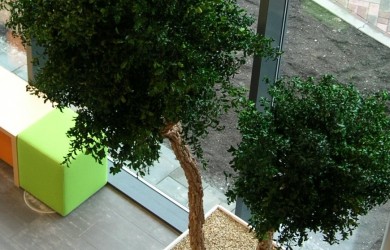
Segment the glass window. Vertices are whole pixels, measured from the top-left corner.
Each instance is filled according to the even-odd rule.
[[[311,76],[318,77],[324,74],[332,74],[340,81],[344,83],[352,83],[364,92],[374,92],[380,90],[390,90],[390,0],[290,0],[289,13],[287,23],[287,27],[280,70],[280,77],[298,76],[305,77]],[[354,232],[350,239],[337,245],[330,246],[322,240],[322,236],[313,234],[308,242],[301,248],[297,247],[293,249],[341,249],[345,250],[360,249],[380,249],[384,232],[389,216],[390,202],[374,209],[366,216],[360,218],[360,225]]]

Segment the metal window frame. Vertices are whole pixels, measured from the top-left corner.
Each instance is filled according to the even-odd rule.
[[[259,15],[257,30],[257,33],[273,39],[272,45],[282,50],[285,35],[288,12],[289,0],[260,0]],[[280,60],[280,55],[276,60],[272,60],[254,56],[251,81],[249,99],[256,103],[257,108],[261,113],[264,109],[260,104],[261,97],[272,101],[268,91],[269,84],[274,83],[279,78]],[[241,197],[237,197],[235,214],[247,222],[250,217],[250,211],[244,203]]]

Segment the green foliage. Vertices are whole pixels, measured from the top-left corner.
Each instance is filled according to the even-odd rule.
[[[281,81],[269,88],[275,104],[271,106],[269,102],[263,101],[265,112],[260,114],[252,103],[240,114],[239,127],[242,134],[242,141],[237,148],[231,148],[234,158],[231,166],[237,174],[234,178],[234,184],[227,193],[230,201],[234,201],[237,196],[241,196],[252,212],[251,224],[260,238],[269,230],[279,231],[279,242],[288,245],[294,242],[300,245],[308,238],[308,231],[321,232],[324,236],[324,240],[331,244],[347,238],[358,224],[358,216],[365,214],[375,206],[386,202],[390,197],[390,122],[385,102],[389,99],[387,93],[378,93],[374,95],[363,95],[354,87],[341,84],[330,76],[325,76],[316,82],[312,77],[306,80],[296,78]]]
[[[203,153],[199,145],[199,138],[207,133],[207,127],[218,128],[218,117],[224,110],[236,105],[242,91],[231,84],[230,80],[249,55],[274,56],[276,51],[270,47],[270,40],[258,36],[250,29],[253,19],[232,0],[82,0],[78,1],[60,0],[0,0],[0,8],[8,8],[11,12],[11,18],[8,24],[28,45],[34,39],[38,45],[45,48],[44,56],[34,62],[42,66],[29,88],[32,93],[43,92],[46,100],[56,102],[59,108],[73,105],[79,109],[76,124],[67,134],[73,138],[72,150],[67,159],[78,149],[83,149],[100,159],[103,154],[101,145],[108,146],[110,154],[117,160],[113,172],[117,172],[124,162],[141,173],[158,158],[158,153],[162,139],[161,130],[169,124],[181,121],[186,144],[190,144],[198,157]],[[44,66],[41,58],[45,58]]]

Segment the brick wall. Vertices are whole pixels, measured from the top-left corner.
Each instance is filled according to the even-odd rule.
[[[369,23],[375,26],[384,32],[390,35],[390,0],[332,0],[344,7],[358,16],[364,19]]]

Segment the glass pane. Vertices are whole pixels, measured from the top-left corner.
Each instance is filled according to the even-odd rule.
[[[318,77],[325,74],[332,74],[341,82],[355,84],[362,92],[373,92],[379,90],[390,90],[390,25],[389,21],[390,15],[390,1],[386,0],[290,0],[290,5],[281,66],[281,76]],[[311,234],[310,240],[301,248],[297,247],[293,249],[340,249],[344,250],[367,249],[380,249],[384,232],[389,216],[390,202],[382,206],[375,208],[366,216],[360,218],[360,225],[354,232],[350,239],[339,244],[330,246],[322,240],[322,235]]]
[[[26,57],[25,50],[19,38],[13,36],[11,31],[5,28],[5,23],[9,15],[8,11],[2,10],[4,11],[0,11],[0,65],[6,69],[13,72],[22,78],[26,80],[27,78],[27,70]]]
[[[332,74],[342,82],[352,82],[363,90],[369,90],[388,89],[388,85],[390,73],[390,32],[386,33],[378,28],[388,29],[389,18],[380,18],[379,13],[383,16],[390,15],[390,8],[376,11],[376,20],[382,20],[386,25],[377,22],[377,27],[363,19],[359,15],[363,7],[353,8],[357,13],[344,9],[344,16],[337,16],[310,0],[291,0],[286,39],[284,45],[284,53],[282,59],[281,76],[288,76],[298,75],[303,76],[316,76],[326,74]],[[372,2],[380,2],[384,4],[375,4],[368,1],[352,1],[371,6],[385,6],[387,1],[372,0]],[[364,26],[369,28],[370,35],[365,34],[357,28]],[[357,27],[346,23],[343,19],[352,20]],[[371,8],[364,8],[366,13],[375,13]],[[376,38],[383,40],[387,46],[377,41]],[[343,9],[343,6],[333,4],[332,6]],[[367,15],[368,20],[374,19],[373,15]],[[356,5],[349,3],[349,9]]]

